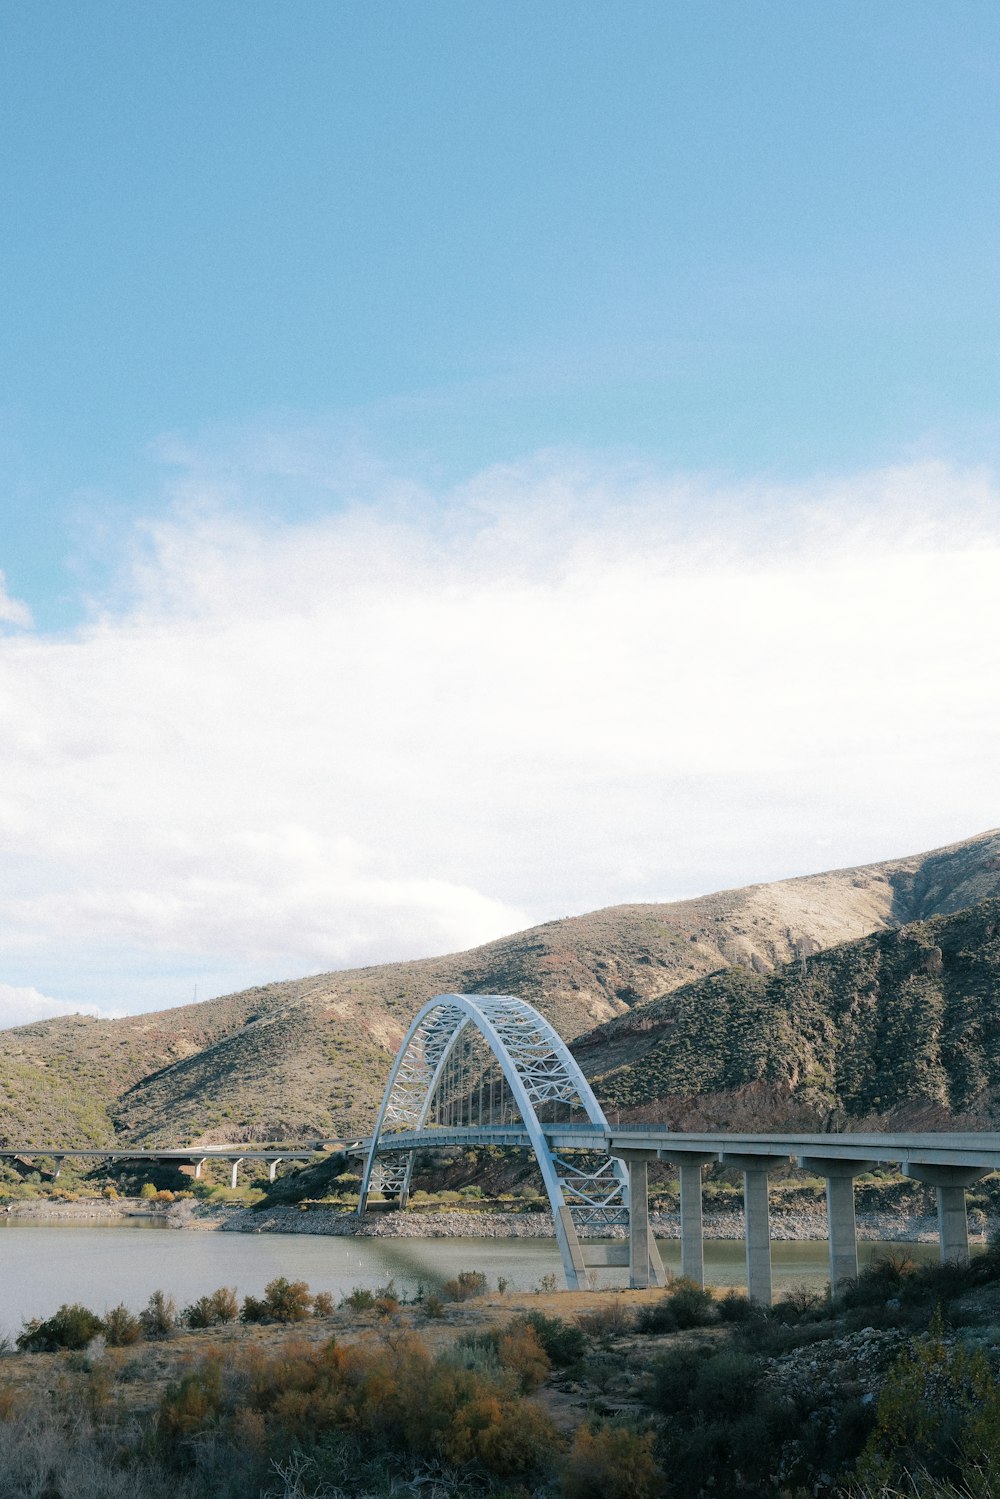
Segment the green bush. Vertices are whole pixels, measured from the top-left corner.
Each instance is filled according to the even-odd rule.
[[[32,1352],[55,1351],[59,1349],[82,1350],[104,1329],[101,1318],[87,1308],[79,1304],[63,1304],[53,1316],[46,1320],[35,1319],[25,1323],[23,1330],[15,1341],[19,1350]]]
[[[266,1285],[263,1300],[248,1295],[245,1299],[241,1316],[243,1321],[249,1323],[273,1322],[292,1323],[306,1320],[311,1315],[313,1300],[308,1285],[302,1281],[290,1282],[283,1276],[274,1279]]]
[[[521,1318],[516,1319],[509,1326],[514,1327],[516,1323],[524,1323],[533,1329],[544,1352],[550,1361],[557,1366],[564,1367],[578,1362],[586,1353],[586,1337],[582,1330],[558,1317],[551,1317],[537,1311],[530,1311]]]
[[[743,1323],[761,1315],[760,1309],[750,1300],[748,1296],[740,1292],[735,1288],[731,1288],[720,1299],[717,1304],[717,1311],[722,1321],[729,1323]]]
[[[239,1315],[239,1304],[235,1289],[223,1287],[206,1296],[203,1296],[183,1311],[182,1316],[187,1326],[193,1329],[202,1329],[236,1321]]]
[[[719,1314],[710,1291],[685,1278],[680,1278],[674,1281],[664,1297],[652,1306],[643,1308],[640,1312],[637,1323],[638,1331],[645,1333],[666,1333],[710,1325],[719,1320]]]
[[[354,1287],[350,1292],[345,1294],[341,1301],[340,1305],[354,1311],[362,1311],[374,1309],[376,1296],[370,1289],[363,1287]]]
[[[152,1293],[146,1307],[139,1315],[139,1320],[144,1337],[149,1339],[166,1337],[177,1324],[178,1318],[176,1303],[172,1297],[157,1289]]]
[[[108,1312],[103,1321],[103,1331],[107,1344],[112,1347],[130,1346],[140,1341],[143,1335],[143,1329],[139,1318],[133,1315],[123,1303]]]

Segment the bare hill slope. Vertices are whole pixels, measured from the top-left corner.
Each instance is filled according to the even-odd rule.
[[[77,1143],[214,1141],[352,1132],[370,1124],[391,1059],[414,1012],[438,991],[513,992],[535,1003],[568,1038],[734,964],[764,977],[786,961],[910,921],[955,911],[1000,892],[1000,832],[995,831],[928,853],[873,865],[736,889],[681,902],[619,906],[542,925],[458,955],[330,973],[256,988],[204,1003],[106,1022],[70,1016],[0,1033],[0,1137]]]

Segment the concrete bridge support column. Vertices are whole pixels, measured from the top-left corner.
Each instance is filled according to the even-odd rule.
[[[652,1285],[663,1285],[666,1279],[658,1249],[653,1236],[649,1220],[648,1189],[648,1162],[657,1158],[654,1151],[615,1151],[624,1163],[628,1174],[629,1237],[629,1288],[645,1289]]]
[[[800,1169],[826,1178],[831,1295],[835,1300],[843,1283],[855,1279],[858,1273],[857,1239],[853,1180],[856,1176],[874,1168],[876,1162],[799,1156]]]
[[[232,1162],[231,1177],[231,1188],[236,1189],[238,1178],[238,1171],[239,1167],[242,1162],[242,1158],[237,1158]]]
[[[273,1184],[276,1178],[277,1167],[281,1163],[280,1159],[270,1161],[269,1165],[268,1176],[269,1183]]]
[[[723,1165],[742,1170],[744,1178],[744,1200],[748,1295],[750,1300],[766,1306],[772,1303],[772,1280],[769,1223],[768,1168],[787,1163],[787,1157],[763,1156],[725,1153],[720,1157]]]
[[[719,1158],[715,1154],[688,1152],[660,1152],[661,1158],[678,1167],[679,1176],[681,1231],[681,1274],[701,1286],[705,1285],[702,1179],[702,1166]]]
[[[196,1163],[194,1171],[194,1179],[201,1179],[203,1173],[203,1169],[207,1163],[208,1158],[202,1158]]]
[[[966,1189],[987,1174],[986,1169],[962,1166],[936,1165],[918,1163],[904,1165],[903,1175],[936,1187],[941,1261],[967,1265],[969,1261],[969,1243],[966,1202]]]

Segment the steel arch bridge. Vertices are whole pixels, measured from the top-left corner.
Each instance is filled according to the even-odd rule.
[[[568,1288],[585,1288],[590,1282],[579,1230],[628,1229],[630,1216],[628,1177],[622,1162],[607,1153],[608,1122],[590,1087],[559,1034],[531,1005],[513,996],[444,994],[432,998],[416,1015],[393,1065],[368,1149],[359,1195],[359,1215],[364,1213],[372,1189],[404,1207],[408,1197],[415,1150],[439,1143],[526,1143],[533,1149],[547,1193]],[[556,1147],[545,1131],[567,1138],[566,1125],[580,1124],[579,1143]],[[658,1284],[664,1279],[658,1251],[649,1235],[650,1276]]]

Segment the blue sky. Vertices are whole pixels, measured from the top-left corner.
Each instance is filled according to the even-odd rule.
[[[944,791],[959,755],[991,756],[995,615],[962,608],[973,575],[990,596],[997,530],[1000,11],[989,3],[746,3],[262,4],[55,4],[6,6],[0,19],[0,346],[0,559],[5,595],[7,809],[0,989],[107,1007],[157,1003],[262,977],[461,944],[524,922],[629,897],[657,898],[943,842],[997,822],[986,771],[964,770],[962,796]],[[541,795],[543,751],[525,743],[490,786],[477,779],[473,744],[436,805],[405,738],[351,811],[280,736],[263,758],[294,765],[295,805],[267,819],[289,788],[253,779],[214,837],[232,842],[229,892],[207,883],[210,851],[179,814],[213,783],[205,764],[228,739],[210,645],[271,617],[267,640],[304,659],[333,784],[359,771],[337,757],[380,700],[415,680],[444,695],[472,667],[451,656],[471,606],[461,579],[501,590],[493,634],[481,642],[482,732],[539,704],[503,663],[520,611],[541,610],[531,642],[573,678],[582,631],[572,590],[598,548],[648,567],[609,608],[648,594],[646,689],[685,704],[656,602],[699,579],[697,597],[733,599],[718,570],[741,568],[801,608],[820,536],[842,570],[816,586],[834,600],[867,565],[892,565],[896,544],[953,583],[951,596],[897,578],[901,607],[979,666],[964,701],[962,747],[921,739],[906,807],[892,804],[899,721],[886,716],[869,751],[864,810],[856,770],[783,802],[776,784],[748,780],[740,735],[712,778],[699,756],[667,766],[609,745],[600,771],[572,746],[599,742],[599,707],[549,766],[560,796]],[[313,893],[259,951],[224,913],[275,895],[245,852],[276,840],[285,851],[284,893],[302,879]],[[176,801],[139,798],[115,839],[98,805],[102,775],[123,803],[193,719]],[[340,577],[344,615],[328,619],[330,641],[367,640],[332,676],[288,622],[331,606],[323,577]],[[434,640],[435,666],[371,644],[372,618],[410,596],[401,638]],[[794,613],[773,626],[761,626],[758,697],[780,692],[780,659],[801,632]],[[727,643],[701,631],[701,681],[739,696]],[[426,824],[382,826],[387,785],[434,809]],[[884,633],[850,660],[872,689],[895,649]],[[273,684],[298,669],[276,659],[271,677],[248,685],[270,725]],[[157,706],[169,635],[185,694]],[[812,664],[834,658],[844,631],[816,620]],[[140,643],[136,696],[115,701],[119,665]],[[941,661],[913,660],[912,691],[937,693]],[[167,863],[129,859],[153,835],[176,845]],[[634,828],[601,870],[607,820]],[[443,635],[421,612],[438,595],[455,610]],[[727,829],[752,805],[762,820],[742,844]],[[476,830],[477,857],[455,832],[435,841],[453,817]],[[67,729],[67,683],[88,684]],[[330,844],[302,853],[315,821]],[[222,676],[257,646],[244,638]]]

